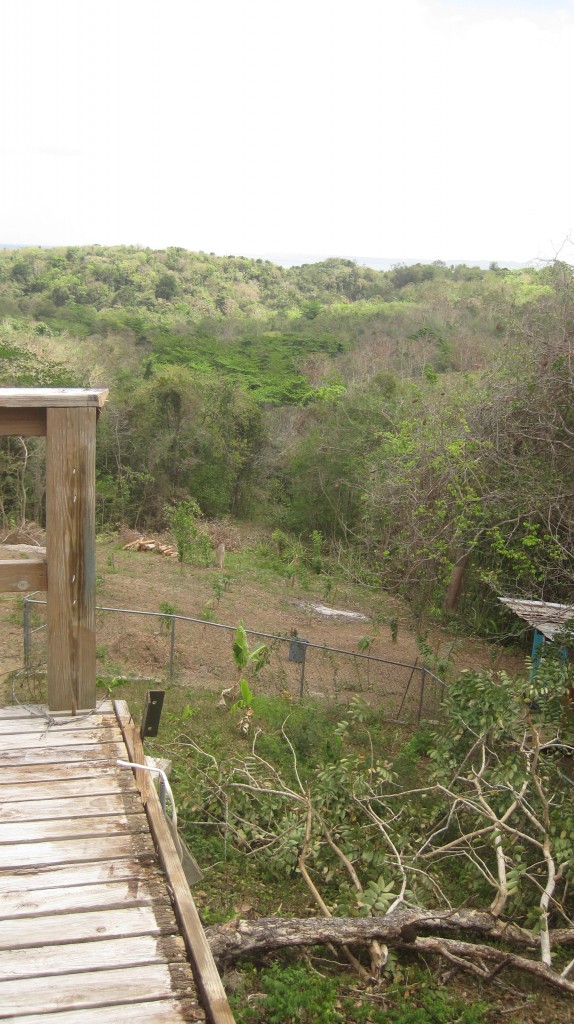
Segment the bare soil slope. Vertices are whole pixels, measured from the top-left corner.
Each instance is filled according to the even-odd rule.
[[[233,631],[241,621],[247,630],[286,637],[285,643],[270,643],[270,661],[256,681],[259,691],[298,695],[302,682],[301,664],[290,660],[288,636],[294,632],[319,647],[307,647],[303,683],[306,693],[322,698],[347,700],[356,694],[367,700],[377,699],[383,691],[393,696],[388,712],[396,714],[407,691],[407,703],[419,706],[422,657],[409,610],[392,596],[342,584],[326,592],[324,578],[309,573],[287,579],[249,552],[249,536],[243,544],[237,539],[227,556],[223,572],[215,567],[180,566],[176,559],[152,552],[125,551],[117,540],[107,540],[97,545],[97,607],[153,612],[155,617],[98,611],[98,673],[104,678],[123,676],[167,682],[179,687],[224,690],[237,684],[237,673],[231,654]],[[426,665],[441,676],[463,668],[506,668],[519,672],[523,660],[480,641],[450,636],[444,630],[431,629],[426,637]],[[3,677],[23,664],[21,597],[0,596],[0,671]],[[45,607],[34,607],[31,663],[41,668],[45,660],[45,619]],[[176,619],[173,640],[171,622],[157,614],[166,609],[197,620],[191,623]],[[358,656],[365,637],[370,639],[369,653],[381,661],[368,661]],[[326,606],[332,614],[319,610],[318,606]]]

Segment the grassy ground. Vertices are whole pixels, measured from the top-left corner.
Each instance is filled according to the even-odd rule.
[[[221,691],[235,686],[238,676],[231,654],[232,631],[215,630],[215,621],[285,636],[292,630],[318,644],[357,652],[366,636],[372,653],[396,662],[421,663],[421,647],[407,609],[390,596],[351,585],[341,577],[288,567],[257,536],[231,546],[223,573],[212,567],[188,567],[156,554],[124,551],[115,537],[98,543],[98,604],[158,612],[167,609],[197,618],[197,624],[177,626],[173,677],[169,675],[171,637],[169,621],[98,613],[99,694],[126,698],[136,719],[141,713],[148,684],[158,679],[167,690],[160,737],[147,743],[148,752],[172,758],[174,790],[186,838],[203,869],[205,878],[194,888],[194,896],[205,924],[223,923],[235,917],[304,916],[318,913],[299,874],[279,875],[237,847],[220,824],[214,825],[197,780],[198,757],[191,744],[216,758],[249,756],[255,727],[262,730],[257,749],[289,778],[293,760],[280,736],[281,723],[288,718],[302,780],[311,779],[317,763],[340,756],[337,726],[353,702],[356,709],[364,705],[374,754],[393,762],[406,782],[415,781],[424,769],[425,737],[414,736],[411,729],[386,721],[384,697],[391,684],[405,687],[396,669],[380,671],[350,656],[319,656],[308,672],[305,702],[297,700],[301,668],[274,652],[275,662],[250,681],[254,695],[250,733],[244,736],[238,728],[239,711],[220,701]],[[564,1024],[571,1019],[571,1000],[533,989],[531,983],[505,973],[487,985],[451,971],[448,986],[434,964],[391,956],[381,986],[367,988],[325,948],[263,957],[225,972],[238,1024],[335,1024],[491,1024],[503,1020],[513,1024]],[[521,666],[521,659],[477,641],[457,638],[432,627],[425,638],[426,655],[449,674],[464,667]],[[0,598],[0,666],[5,677],[22,662],[21,603],[13,597]],[[42,700],[46,680],[41,674],[15,680],[16,691],[22,700]],[[317,602],[366,615],[367,620],[327,619],[312,608]],[[42,629],[33,639],[33,659],[41,667],[44,651]],[[352,750],[359,755],[367,740],[357,732]],[[34,626],[42,626],[43,608],[34,609]],[[4,699],[10,699],[10,687],[4,687]]]
[[[238,917],[250,919],[271,916],[315,916],[319,912],[298,872],[287,876],[241,850],[221,826],[210,827],[208,805],[196,778],[198,760],[187,745],[192,743],[222,761],[232,753],[239,761],[250,756],[254,729],[262,729],[256,750],[279,768],[285,781],[294,785],[292,756],[279,735],[281,723],[287,718],[287,730],[295,748],[302,785],[312,784],[317,764],[342,756],[336,730],[345,707],[264,697],[255,702],[251,735],[243,736],[237,728],[240,711],[217,706],[210,691],[178,692],[179,713],[172,707],[157,740],[147,742],[148,751],[173,759],[173,785],[186,840],[204,869],[204,879],[194,887],[194,897],[205,925],[225,923]],[[488,985],[434,963],[392,954],[380,985],[366,986],[326,948],[314,948],[259,956],[253,962],[237,963],[226,971],[226,979],[238,1024],[271,1024],[275,1022],[366,1024],[497,1024],[502,1020],[515,1024],[565,1024],[572,1019],[572,999],[539,988],[528,979],[505,972]],[[364,730],[368,730],[373,757],[384,757],[394,768],[404,785],[416,785],[424,776],[429,735],[388,724],[376,710],[365,710]],[[366,733],[360,725],[346,736],[345,756],[365,754]],[[132,705],[138,694],[131,684],[117,689]]]

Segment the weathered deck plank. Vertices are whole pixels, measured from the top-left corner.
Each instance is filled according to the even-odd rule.
[[[83,764],[85,770],[91,762],[98,762],[105,758],[107,762],[114,762],[119,758],[125,757],[125,744],[118,742],[100,743],[80,743],[66,747],[51,747],[47,744],[27,749],[21,749],[3,750],[0,755],[0,759],[6,768],[31,765],[67,765],[74,762]],[[2,778],[5,770],[3,766],[0,770],[0,778]]]
[[[77,887],[55,887],[48,890],[44,889],[15,890],[4,895],[2,901],[2,917],[5,921],[10,918],[37,916],[70,912],[88,911],[94,909],[130,907],[168,902],[164,886],[155,878],[124,880]]]
[[[79,1010],[66,1011],[53,1014],[29,1014],[7,1018],[8,1022],[14,1021],[20,1024],[119,1024],[144,1024],[178,1024],[182,1022],[205,1021],[204,1014],[195,1003],[184,1000],[169,999],[150,1002],[142,1002]]]
[[[6,950],[34,947],[41,945],[60,945],[71,942],[82,942],[110,938],[120,938],[145,934],[150,935],[177,934],[177,927],[170,906],[160,908],[147,906],[123,909],[105,909],[70,914],[65,917],[60,914],[43,916],[40,921],[37,916],[0,922],[0,950]]]
[[[146,856],[151,859],[155,854],[153,844],[146,832],[131,834],[112,836],[99,836],[95,838],[61,839],[49,842],[25,843],[13,843],[0,846],[0,869],[14,869],[20,867],[39,867],[87,862],[98,860],[107,861],[133,857],[134,853],[138,856]]]
[[[0,710],[0,1020],[29,1024],[124,1024],[134,1021],[162,1024],[204,1020],[207,1005],[212,1024],[234,1024],[219,978],[209,962],[207,943],[199,926],[195,933],[201,949],[191,957],[197,973],[197,962],[207,964],[207,978],[198,978],[205,1006],[200,1006],[189,961],[189,938],[180,934],[172,906],[173,880],[167,885],[149,829],[149,807],[146,812],[133,773],[114,764],[118,758],[130,759],[122,730],[109,704],[87,716],[43,715],[43,708],[35,707],[33,716],[23,707]],[[176,855],[171,847],[161,862]],[[173,844],[166,824],[166,841]]]
[[[67,943],[56,946],[44,946],[0,951],[0,976],[5,980],[23,979],[40,975],[55,977],[63,973],[70,974],[87,970],[98,970],[114,964],[116,968],[141,966],[152,963],[186,962],[185,944],[179,935],[154,936],[138,935],[129,938],[111,939],[77,943]]]
[[[82,806],[88,792],[91,801],[103,796],[110,796],[122,794],[129,790],[129,786],[110,771],[93,776],[76,779],[58,779],[48,782],[34,777],[26,779],[24,789],[21,783],[17,790],[13,784],[0,782],[0,806],[7,810],[11,804],[24,808],[31,802],[40,801],[44,805],[53,804],[57,801],[81,797],[75,804]],[[2,774],[0,769],[0,780]]]
[[[131,834],[139,832],[148,832],[146,816],[140,809],[139,813],[131,814],[119,813],[93,817],[86,817],[24,821],[14,821],[0,824],[0,845],[25,842],[32,843],[55,839],[78,838],[96,836],[109,836]]]
[[[51,1012],[67,1009],[76,1009],[103,1006],[111,1002],[118,1004],[145,999],[149,1000],[167,998],[173,995],[174,989],[184,996],[195,994],[188,966],[177,964],[152,964],[141,967],[125,968],[84,972],[58,976],[57,985],[51,976],[41,976],[27,979],[25,985],[18,980],[0,981],[0,1019],[26,1013]]]
[[[84,745],[91,744],[95,746],[108,743],[117,743],[121,741],[121,735],[116,728],[93,728],[75,729],[60,727],[50,728],[46,727],[40,731],[36,730],[18,734],[16,738],[9,734],[0,734],[0,756],[5,751],[12,751],[17,743],[17,749],[22,751],[37,748],[69,747],[77,743]]]
[[[107,758],[103,761],[100,751],[100,757],[94,757],[76,762],[61,761],[61,751],[54,762],[50,763],[49,782],[46,781],[46,772],[42,763],[23,763],[7,766],[6,754],[0,760],[0,787],[11,787],[13,793],[19,794],[22,799],[27,799],[29,783],[39,783],[50,787],[59,781],[95,781],[99,784],[104,779],[113,780],[114,784],[125,787],[125,780],[118,773],[114,762]],[[125,749],[123,745],[117,744],[119,750]],[[84,784],[84,793],[88,787]]]
[[[2,794],[0,791],[0,823],[15,822],[29,822],[45,820],[90,818],[123,814],[131,814],[142,813],[141,803],[134,794],[124,792],[108,793],[93,795],[93,787],[89,784],[89,796],[85,793],[77,793],[75,797],[61,796],[56,787],[52,787],[52,792],[35,799],[28,799],[19,802],[13,801],[2,804]]]
[[[107,860],[84,863],[73,863],[63,866],[23,867],[19,866],[11,870],[0,870],[0,896],[6,893],[65,887],[70,888],[113,881],[151,879],[162,874],[144,859],[125,858],[120,860]]]
[[[112,728],[109,717],[95,711],[93,714],[77,715],[71,719],[67,716],[51,714],[48,721],[44,715],[38,715],[38,722],[42,725],[40,729],[34,727],[35,716],[12,716],[8,718],[0,717],[0,735],[8,735],[12,737],[21,734],[60,730],[77,731],[86,729],[93,730],[103,727]]]

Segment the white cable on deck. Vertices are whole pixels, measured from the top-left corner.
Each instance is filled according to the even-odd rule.
[[[177,829],[177,811],[173,794],[166,773],[158,767],[149,765],[144,765],[119,759],[115,763],[122,767],[129,767],[136,769],[157,773],[161,778],[170,801],[172,813],[171,818],[166,814],[164,809],[164,813],[170,827],[180,862],[183,858],[183,852]]]

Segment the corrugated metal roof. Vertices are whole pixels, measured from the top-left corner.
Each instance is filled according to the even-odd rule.
[[[546,638],[551,640],[569,624],[574,625],[574,605],[568,605],[530,600],[506,598],[499,599],[503,603],[532,626],[541,632]]]

